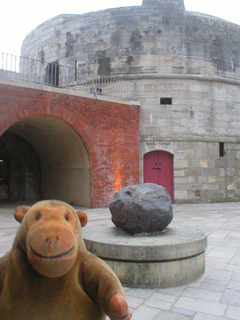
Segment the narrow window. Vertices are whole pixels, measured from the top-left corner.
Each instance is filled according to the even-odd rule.
[[[162,98],[160,98],[160,104],[163,105],[172,105],[172,98],[164,97]]]
[[[224,142],[220,142],[219,145],[219,153],[220,157],[224,157],[225,153],[225,147]]]

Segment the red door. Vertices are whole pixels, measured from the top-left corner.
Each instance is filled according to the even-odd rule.
[[[163,151],[154,151],[148,153],[144,155],[144,183],[154,183],[162,186],[166,188],[166,189],[170,195],[173,202],[173,155],[167,152]]]

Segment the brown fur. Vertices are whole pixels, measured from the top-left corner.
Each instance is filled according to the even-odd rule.
[[[15,213],[15,217],[21,224],[10,252],[0,258],[0,320],[105,320],[107,315],[113,320],[129,320],[131,316],[126,302],[121,284],[111,269],[101,260],[87,251],[82,238],[81,227],[88,222],[85,213],[76,211],[66,203],[52,200],[39,202],[30,208],[26,207],[19,207]]]

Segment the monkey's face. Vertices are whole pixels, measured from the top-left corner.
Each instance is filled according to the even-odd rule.
[[[78,249],[78,230],[81,226],[78,220],[83,221],[81,219],[85,214],[81,212],[76,213],[74,209],[69,206],[60,205],[55,207],[50,207],[44,204],[43,206],[36,205],[29,209],[27,211],[26,217],[23,219],[22,224],[18,233],[18,240],[20,245],[26,252],[30,263],[37,272],[47,277],[53,278],[60,277],[68,273],[73,266],[76,260]]]

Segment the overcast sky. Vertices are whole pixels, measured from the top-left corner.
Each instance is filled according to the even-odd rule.
[[[29,33],[40,24],[49,19],[60,14],[78,14],[105,9],[108,8],[140,5],[142,4],[142,0],[90,0],[69,0],[65,1],[57,0],[43,0],[39,1],[29,0],[5,0],[1,3],[0,16],[0,52],[10,53],[20,55],[21,44],[28,33]],[[216,16],[238,24],[240,25],[240,0],[234,0],[223,1],[217,0],[184,0],[186,10],[204,13]]]

